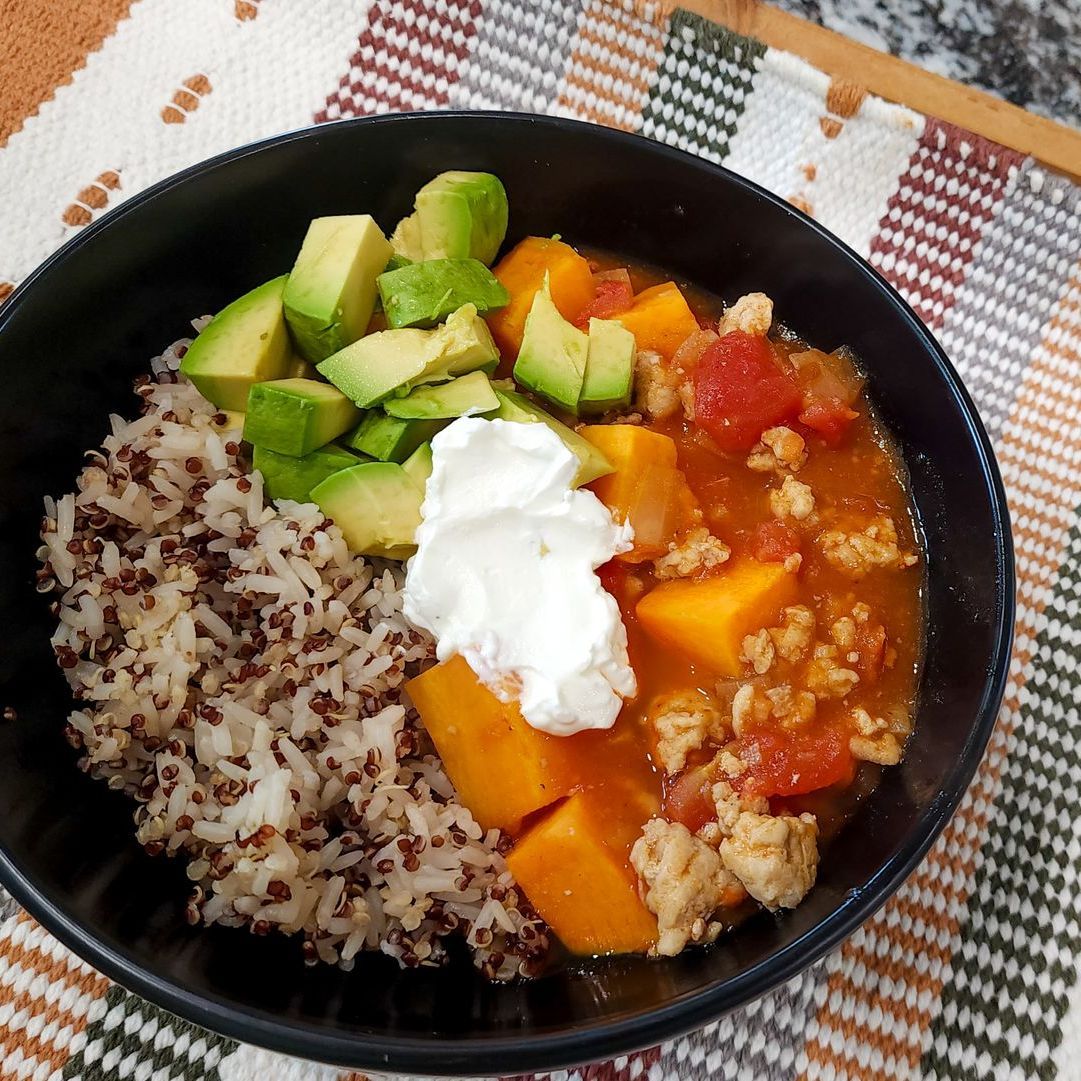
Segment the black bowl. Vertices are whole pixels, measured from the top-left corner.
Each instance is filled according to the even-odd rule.
[[[723,169],[641,138],[564,120],[510,115],[431,114],[350,121],[289,134],[212,159],[128,201],[54,255],[0,310],[0,515],[0,625],[7,629],[0,669],[0,704],[15,707],[18,719],[0,725],[0,880],[49,931],[105,974],[184,1018],[239,1039],[336,1064],[430,1073],[486,1074],[562,1066],[637,1049],[701,1025],[775,987],[839,944],[900,886],[954,811],[984,751],[1004,689],[1013,623],[1013,570],[1006,504],[992,453],[971,401],[941,349],[897,294],[858,257],[794,208]],[[413,191],[438,171],[450,168],[491,170],[505,181],[511,204],[510,239],[553,233],[652,262],[727,298],[758,288],[774,297],[780,317],[820,348],[850,344],[867,364],[871,395],[903,449],[926,542],[928,627],[922,693],[914,735],[903,766],[891,770],[833,844],[811,895],[793,912],[756,918],[718,946],[660,962],[637,957],[603,958],[514,986],[489,986],[460,958],[446,970],[400,972],[386,957],[364,957],[350,975],[328,967],[303,969],[295,943],[226,929],[192,930],[181,917],[187,886],[177,861],[147,858],[134,841],[129,803],[79,773],[61,732],[70,697],[51,657],[47,608],[32,586],[42,496],[71,490],[84,450],[100,443],[110,411],[133,414],[132,380],[163,345],[189,332],[189,321],[289,267],[311,216],[370,210],[387,230],[409,209]]]

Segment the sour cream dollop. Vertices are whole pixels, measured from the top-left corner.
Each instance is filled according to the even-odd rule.
[[[590,492],[570,487],[579,461],[546,425],[461,417],[432,440],[433,466],[416,535],[418,551],[408,563],[404,597],[405,617],[434,635],[440,661],[460,652],[482,682],[504,701],[517,699],[523,716],[532,727],[558,736],[613,726],[624,698],[635,694],[636,680],[628,659],[626,634],[615,599],[603,589],[594,569],[632,546],[632,529],[615,524],[607,508]]]

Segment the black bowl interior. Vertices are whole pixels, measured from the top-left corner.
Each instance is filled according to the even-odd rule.
[[[515,1071],[599,1058],[696,1026],[778,984],[834,945],[877,907],[912,868],[952,811],[982,752],[1001,693],[1012,621],[1012,565],[1002,492],[985,437],[955,374],[923,327],[868,267],[793,209],[721,169],[641,139],[565,121],[524,117],[442,114],[344,123],[296,134],[219,158],[130,201],[50,261],[0,312],[0,517],[0,624],[7,632],[0,663],[0,705],[14,706],[18,719],[0,725],[0,876],[21,901],[67,943],[110,975],[189,1019],[242,1038],[326,1061],[438,1073]],[[84,450],[101,442],[109,412],[133,413],[132,380],[166,343],[189,332],[189,321],[289,267],[311,216],[369,210],[389,232],[421,183],[447,168],[490,169],[505,181],[511,203],[510,239],[553,232],[658,264],[729,299],[752,288],[770,293],[783,320],[820,348],[849,343],[868,365],[871,393],[904,451],[927,548],[929,633],[917,729],[904,765],[889,772],[829,852],[814,892],[794,913],[756,919],[715,948],[660,962],[633,957],[601,959],[520,986],[490,987],[462,961],[442,971],[400,972],[386,957],[364,957],[351,975],[331,968],[302,969],[295,943],[222,929],[194,931],[181,919],[186,883],[176,862],[148,859],[133,841],[129,804],[78,772],[61,732],[70,700],[49,649],[50,619],[31,582],[42,496],[70,491]]]

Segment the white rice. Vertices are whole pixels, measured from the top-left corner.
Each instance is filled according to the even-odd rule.
[[[395,563],[351,557],[339,530],[313,504],[264,506],[262,479],[241,456],[239,436],[176,370],[187,343],[179,342],[151,363],[156,377],[138,388],[145,414],[133,422],[111,416],[112,433],[80,474],[76,493],[45,501],[39,591],[56,593],[54,649],[81,707],[70,715],[67,732],[86,770],[136,799],[136,836],[150,854],[183,853],[193,888],[188,920],[301,934],[305,958],[349,966],[360,949],[379,949],[407,966],[441,964],[448,935],[462,935],[487,976],[502,979],[535,973],[548,949],[547,932],[510,879],[497,830],[484,833],[457,797],[401,685],[433,660],[432,643],[401,615],[402,569]]]

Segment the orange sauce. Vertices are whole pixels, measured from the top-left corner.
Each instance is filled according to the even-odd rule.
[[[723,680],[646,634],[634,615],[637,599],[656,584],[649,562],[632,567],[623,587],[615,591],[627,631],[630,659],[637,678],[638,694],[625,705],[612,730],[581,733],[566,739],[579,764],[581,788],[595,792],[609,812],[611,834],[628,852],[640,831],[642,800],[628,797],[628,787],[647,793],[659,808],[664,794],[662,774],[653,761],[653,738],[647,717],[650,705],[658,695],[697,688],[726,703],[740,681]],[[923,624],[922,569],[872,573],[858,582],[846,577],[826,560],[812,538],[821,527],[800,528],[802,556],[797,604],[809,606],[817,615],[820,640],[829,624],[861,601],[872,609],[874,622],[884,627],[891,662],[872,686],[861,683],[843,700],[820,700],[813,726],[837,725],[858,706],[875,716],[890,708],[913,709],[917,688]],[[895,521],[901,551],[919,551],[901,457],[863,392],[853,407],[860,413],[836,448],[811,435],[807,439],[808,459],[797,478],[812,487],[820,516],[826,521],[834,510],[887,514]],[[731,547],[733,557],[746,553],[757,525],[772,520],[768,491],[777,485],[777,475],[754,472],[746,466],[746,456],[724,453],[692,423],[676,418],[646,425],[675,440],[679,464],[700,503],[711,532]],[[875,783],[881,768],[861,762],[851,783],[774,801],[774,806],[816,813],[824,839],[836,831]],[[723,306],[717,298],[679,282],[702,325],[714,326]],[[651,267],[629,267],[635,292],[668,278]],[[626,266],[624,261],[590,251],[588,255],[598,270]],[[807,347],[794,341],[780,346],[794,353]],[[733,924],[753,906],[728,913]],[[716,747],[702,752],[707,760]]]

